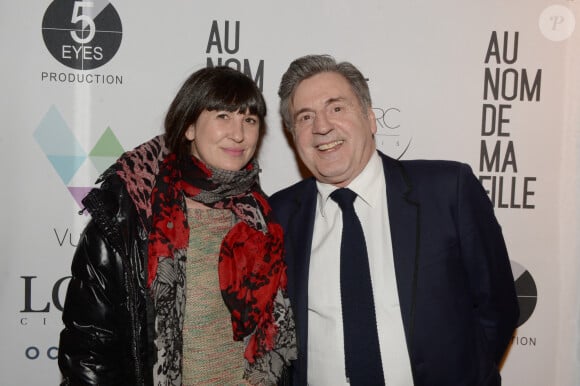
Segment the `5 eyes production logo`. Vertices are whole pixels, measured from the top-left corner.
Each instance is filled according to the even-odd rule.
[[[534,279],[529,271],[521,265],[513,261],[510,260],[515,282],[515,286],[520,310],[520,316],[517,325],[519,327],[523,325],[532,315],[537,305],[538,295],[536,284]]]
[[[118,13],[109,1],[103,0],[82,1],[62,0],[55,0],[50,4],[45,13],[42,23],[42,32],[45,45],[55,59],[67,67],[79,70],[86,70],[98,68],[112,59],[120,47],[122,36],[122,27]]]

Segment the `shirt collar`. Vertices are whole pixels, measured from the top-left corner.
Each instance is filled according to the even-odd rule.
[[[380,181],[385,179],[381,160],[377,152],[374,152],[363,170],[347,187],[356,193],[361,199],[365,203],[372,208],[378,208],[380,204]],[[330,198],[330,194],[338,188],[334,185],[323,183],[316,181],[318,192],[318,206],[320,209],[320,214],[324,217],[327,203]]]

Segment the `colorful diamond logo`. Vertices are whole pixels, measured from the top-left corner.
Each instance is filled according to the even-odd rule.
[[[51,106],[32,135],[48,159],[53,168],[60,178],[77,204],[82,208],[81,201],[94,186],[72,186],[71,181],[88,158],[100,175],[125,151],[109,126],[107,127],[97,142],[89,153],[85,151],[56,107]]]

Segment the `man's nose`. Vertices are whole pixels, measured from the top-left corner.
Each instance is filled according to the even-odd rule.
[[[320,134],[324,134],[328,133],[331,129],[331,123],[328,119],[326,112],[322,111],[315,115],[313,125],[313,133]]]

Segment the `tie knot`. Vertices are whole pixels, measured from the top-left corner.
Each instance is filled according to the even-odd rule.
[[[330,196],[339,206],[343,210],[353,208],[353,203],[357,196],[357,194],[351,190],[347,188],[339,188],[330,194]]]

